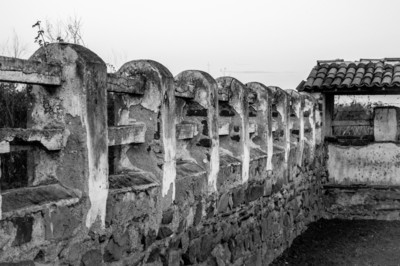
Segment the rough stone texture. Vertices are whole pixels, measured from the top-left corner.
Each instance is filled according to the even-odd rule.
[[[395,186],[353,185],[328,185],[324,187],[324,201],[326,208],[325,217],[330,219],[334,218],[349,219],[366,219],[389,220],[400,220],[400,188]]]

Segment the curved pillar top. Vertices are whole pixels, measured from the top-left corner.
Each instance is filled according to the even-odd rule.
[[[177,140],[183,142],[179,149],[188,150],[188,153],[184,152],[185,158],[189,154],[196,160],[197,164],[207,169],[207,174],[208,192],[212,193],[217,190],[217,186],[216,182],[219,169],[219,160],[218,113],[218,102],[217,83],[208,73],[196,70],[189,70],[179,73],[175,78],[175,96],[182,99],[177,100],[178,121],[184,121],[187,125],[192,122],[197,128],[191,136],[184,136],[183,140]]]
[[[302,101],[301,96],[297,91],[289,89],[291,90],[286,90],[286,91],[290,96],[291,104],[290,102],[291,110],[291,115],[295,114],[298,119],[300,116],[300,111],[302,107]]]
[[[35,103],[30,114],[29,127],[37,129],[61,127],[68,133],[68,139],[80,141],[66,141],[66,145],[62,151],[62,161],[57,163],[56,178],[65,186],[81,190],[90,199],[86,219],[86,226],[90,227],[98,218],[104,228],[106,204],[108,192],[108,158],[107,154],[108,148],[107,113],[106,84],[107,78],[106,65],[102,59],[90,50],[80,45],[61,43],[54,43],[41,48],[32,55],[30,59],[50,64],[59,64],[61,67],[62,83],[50,93],[41,86],[33,85],[31,93]],[[64,167],[66,163],[75,167]]]
[[[164,161],[163,159],[162,192],[164,199],[165,206],[170,205],[175,197],[176,162],[176,146],[175,117],[175,95],[174,80],[170,71],[164,65],[152,60],[134,60],[124,64],[117,72],[120,75],[128,77],[140,75],[145,79],[145,93],[140,103],[143,107],[156,113],[160,112],[162,116],[159,116],[162,134],[161,139],[163,145]]]
[[[187,70],[180,73],[175,77],[176,85],[175,91],[175,95],[179,97],[190,98],[197,102],[205,108],[209,108],[209,100],[206,99],[208,92],[213,99],[217,95],[213,95],[217,93],[217,84],[215,80],[207,73],[202,71],[196,70]]]
[[[117,74],[127,77],[138,76],[144,77],[145,81],[145,87],[144,96],[141,105],[147,109],[151,110],[154,112],[158,112],[160,106],[163,101],[163,94],[168,91],[170,95],[174,92],[173,77],[170,71],[166,67],[159,63],[155,61],[151,60],[135,60],[125,63],[117,72]],[[169,105],[168,101],[163,104]],[[165,97],[164,100],[168,100]]]
[[[218,99],[221,101],[228,101],[229,103],[235,110],[240,116],[247,116],[248,102],[248,92],[245,87],[241,82],[236,79],[232,77],[220,77],[216,79],[218,86]]]
[[[246,86],[249,90],[249,102],[254,110],[255,112],[255,118],[249,118],[257,123],[257,127],[254,132],[257,137],[260,141],[260,148],[266,152],[267,152],[268,148],[268,136],[272,135],[271,110],[271,98],[269,94],[268,88],[264,85],[260,83],[256,82],[251,82],[246,84]]]
[[[239,117],[239,125],[235,125],[233,131],[239,131],[239,146],[237,151],[242,163],[242,183],[247,182],[249,176],[250,158],[249,141],[250,143],[249,135],[248,102],[248,91],[242,83],[236,79],[231,77],[221,77],[216,79],[218,86],[218,93],[219,101],[227,101],[230,106],[232,107]],[[237,130],[237,128],[241,130]]]
[[[254,101],[253,105],[257,111],[255,119],[257,124],[256,133],[252,137],[253,142],[255,142],[255,145],[259,146],[262,151],[266,152],[267,156],[267,161],[265,170],[269,171],[272,170],[273,141],[272,132],[272,90],[266,86],[261,83],[257,82],[250,82],[245,85],[254,95]]]
[[[102,65],[103,69],[105,67],[106,72],[106,65],[104,61],[96,54],[90,50],[83,46],[75,44],[65,43],[52,43],[38,49],[28,60],[34,60],[52,64],[64,64],[73,63],[77,62],[87,64],[97,64]]]

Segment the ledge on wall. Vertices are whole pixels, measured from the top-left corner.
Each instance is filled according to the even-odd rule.
[[[140,191],[149,189],[154,187],[161,186],[156,181],[155,177],[152,173],[140,170],[136,171],[131,171],[124,173],[112,175],[109,176],[109,183],[110,193],[121,193],[131,191]]]
[[[49,150],[61,150],[64,146],[65,138],[64,133],[64,129],[47,129],[41,130],[35,129],[13,128],[0,128],[0,142],[6,142],[10,143],[11,142],[21,144],[31,144],[36,142],[39,143]]]
[[[367,135],[363,136],[339,136],[329,137],[325,137],[325,142],[339,145],[344,146],[364,146],[369,144],[374,143],[374,136],[372,135]]]
[[[23,216],[23,215],[45,209],[53,205],[60,206],[65,206],[74,204],[78,202],[79,198],[73,191],[58,184],[52,184],[36,187],[29,187],[10,190],[1,193],[2,199],[2,219],[17,216]]]

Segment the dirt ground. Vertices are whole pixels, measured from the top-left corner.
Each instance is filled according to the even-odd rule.
[[[270,265],[367,265],[400,265],[400,221],[380,221],[358,220],[321,220],[310,225],[308,229],[300,236],[295,239],[290,249],[287,250]]]

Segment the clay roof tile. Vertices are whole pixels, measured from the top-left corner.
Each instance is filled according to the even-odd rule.
[[[337,76],[334,80],[331,85],[334,86],[340,86],[343,79],[343,78]]]
[[[363,87],[366,88],[387,86],[386,87],[400,87],[400,61],[385,61],[381,59],[364,59],[358,62],[355,62],[331,60],[319,61],[317,65],[311,71],[302,88],[305,90],[323,90],[343,88],[359,90]]]
[[[317,87],[315,88],[321,87],[321,86],[323,82],[323,78],[317,77],[314,81],[312,87]]]

